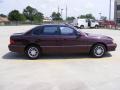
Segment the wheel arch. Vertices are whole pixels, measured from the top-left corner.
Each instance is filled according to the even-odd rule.
[[[82,29],[81,27],[85,28],[85,25],[81,24],[80,27]]]
[[[101,42],[97,42],[95,43],[90,47],[90,51],[89,51],[90,53],[92,49],[95,45],[100,44],[104,45],[106,49],[107,52],[108,50],[107,45],[105,43]]]
[[[96,23],[95,26],[99,27],[98,23],[97,25]]]
[[[26,46],[24,49],[25,52],[26,50],[29,46],[36,46],[41,50],[42,50],[40,46],[39,45],[34,43],[31,43],[27,45]]]

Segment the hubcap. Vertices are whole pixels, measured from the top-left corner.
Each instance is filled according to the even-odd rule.
[[[99,57],[103,55],[105,51],[103,47],[102,46],[98,46],[94,49],[94,53],[96,57],[97,55]]]
[[[39,53],[38,49],[36,47],[32,47],[28,49],[28,53],[29,57],[34,58],[38,57]]]

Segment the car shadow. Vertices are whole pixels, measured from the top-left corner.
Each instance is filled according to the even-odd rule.
[[[54,54],[50,54],[48,55],[41,55],[43,56],[38,59],[43,60],[48,59],[52,60],[57,59],[57,60],[64,59],[82,59],[85,58],[83,59],[93,58],[89,56],[91,55],[85,54],[58,54],[52,55]],[[29,59],[23,54],[17,53],[9,52],[2,56],[2,59],[13,60],[31,60]],[[108,58],[113,56],[109,53],[105,53],[107,54],[102,58]]]

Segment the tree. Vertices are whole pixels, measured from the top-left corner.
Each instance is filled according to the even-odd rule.
[[[85,15],[81,15],[77,18],[86,19],[95,19],[95,17],[91,14],[87,14]]]
[[[52,18],[52,20],[64,20],[61,18],[61,14],[59,13],[53,12],[51,16]]]
[[[6,15],[2,14],[0,14],[1,17],[8,17]]]
[[[8,19],[12,21],[25,21],[26,20],[25,16],[21,14],[18,10],[14,10],[10,12],[8,16]]]
[[[65,20],[72,21],[76,18],[74,17],[67,17],[67,19]]]
[[[44,17],[43,18],[43,14],[39,12],[38,13],[37,12],[33,18],[33,21],[40,22],[42,22]]]
[[[26,17],[22,14],[20,14],[20,18],[21,20],[19,21],[26,21]]]
[[[40,22],[42,21],[44,17],[42,13],[37,11],[37,9],[30,7],[32,6],[28,6],[24,9],[23,13],[26,18],[31,21],[35,21]]]

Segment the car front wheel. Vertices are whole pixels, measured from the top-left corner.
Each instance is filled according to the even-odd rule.
[[[28,48],[27,46],[26,53],[27,57],[31,59],[38,59],[40,55],[40,51],[39,47],[35,46],[29,46]]]
[[[99,58],[103,57],[106,52],[106,47],[105,46],[101,44],[96,44],[98,45],[95,45],[92,49],[90,53],[91,53],[93,57]]]

